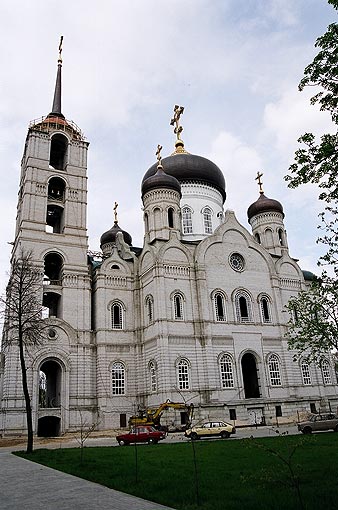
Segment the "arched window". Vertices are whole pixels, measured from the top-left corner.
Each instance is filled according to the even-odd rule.
[[[173,208],[169,208],[168,211],[168,224],[169,228],[173,228],[174,226],[174,212]]]
[[[299,320],[297,306],[295,305],[293,305],[291,309],[291,319],[293,324],[295,325],[297,324]]]
[[[124,395],[125,393],[125,368],[123,363],[119,362],[114,362],[112,368],[112,394],[115,395]]]
[[[44,285],[55,285],[60,286],[62,281],[62,277],[63,261],[62,257],[57,253],[47,253],[44,259]]]
[[[184,319],[183,308],[183,298],[181,294],[179,293],[175,293],[173,297],[173,301],[174,315],[175,320],[182,320]]]
[[[276,354],[271,354],[268,359],[268,369],[270,381],[271,386],[281,386],[281,381],[280,366],[279,359]]]
[[[219,365],[221,378],[221,384],[222,388],[233,388],[234,386],[233,365],[231,356],[227,354],[223,354],[220,359],[219,361]]]
[[[186,390],[190,389],[189,364],[187,360],[183,359],[181,359],[178,364],[177,367],[177,375],[178,389],[181,390]]]
[[[220,292],[216,292],[213,297],[215,316],[217,322],[225,322],[226,320],[225,303],[225,299],[224,294]]]
[[[247,292],[243,290],[237,293],[235,297],[235,302],[237,321],[240,322],[252,322],[252,313],[251,298]]]
[[[304,385],[311,385],[311,377],[309,365],[307,362],[303,361],[301,364],[301,368],[302,380]]]
[[[260,299],[260,306],[262,322],[265,323],[271,323],[271,312],[270,299],[266,296],[262,296]]]
[[[154,361],[150,361],[149,366],[150,382],[151,392],[156,392],[157,390],[157,374],[156,365]]]
[[[271,247],[272,246],[274,245],[273,238],[273,233],[271,229],[269,228],[268,227],[265,231],[265,235],[267,246]]]
[[[147,234],[149,231],[149,220],[148,215],[146,212],[144,215],[145,231]]]
[[[212,212],[210,208],[209,207],[205,207],[203,211],[204,230],[206,234],[212,234]]]
[[[261,244],[261,239],[259,233],[256,233],[255,236],[254,235],[256,241],[260,244]]]
[[[123,329],[123,308],[120,302],[114,302],[111,307],[111,319],[112,329]]]
[[[332,380],[331,375],[330,364],[327,362],[329,361],[324,360],[321,365],[321,366],[323,381],[325,385],[332,384]]]
[[[278,230],[278,237],[280,245],[283,246],[285,245],[284,238],[284,232],[281,228],[279,229]]]
[[[183,230],[183,234],[188,234],[193,232],[192,223],[192,212],[190,208],[188,207],[184,207],[182,211],[182,218]]]
[[[147,296],[145,303],[146,305],[146,311],[148,324],[151,324],[153,321],[153,297],[151,296]]]
[[[53,135],[52,140],[51,138],[50,157],[49,164],[55,169],[60,170],[64,170],[66,166],[67,161],[67,157],[68,139],[64,135],[58,134]]]

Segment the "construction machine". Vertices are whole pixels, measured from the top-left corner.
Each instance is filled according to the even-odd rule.
[[[179,403],[173,402],[168,399],[167,401],[161,404],[157,407],[148,408],[146,409],[140,410],[138,415],[131,416],[129,420],[129,426],[142,425],[150,425],[160,430],[168,427],[162,426],[160,420],[162,415],[165,410],[170,409],[183,410],[186,414],[186,420],[184,425],[182,425],[181,430],[184,430],[190,426],[192,420],[194,407],[193,404]]]

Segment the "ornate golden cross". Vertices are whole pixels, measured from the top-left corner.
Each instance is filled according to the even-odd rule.
[[[174,132],[177,136],[177,140],[180,140],[180,134],[183,130],[183,127],[179,125],[180,116],[182,115],[184,111],[184,107],[177,105],[175,105],[174,108],[174,115],[172,119],[171,120],[170,125],[174,126],[175,124]]]
[[[262,184],[261,178],[263,175],[263,173],[261,173],[258,171],[257,173],[257,177],[254,179],[258,181],[259,189],[260,194],[263,194],[264,192],[262,187],[263,183]]]
[[[162,166],[162,165],[161,161],[162,163],[161,151],[163,147],[159,144],[158,144],[157,148],[156,155],[158,162],[157,168],[158,167]]]
[[[114,219],[115,223],[118,223],[117,213],[118,203],[115,201],[113,209],[114,213]]]

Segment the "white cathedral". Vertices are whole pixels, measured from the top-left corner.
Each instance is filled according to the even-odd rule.
[[[41,297],[47,326],[44,343],[29,350],[27,375],[33,412],[34,433],[41,436],[55,436],[79,429],[84,424],[94,424],[101,430],[124,427],[139,408],[154,407],[168,400],[195,404],[195,420],[218,418],[241,424],[273,424],[297,419],[297,411],[315,411],[323,407],[338,408],[338,391],[333,362],[329,355],[320,368],[301,361],[295,362],[284,337],[290,315],[284,309],[290,297],[307,288],[314,275],[301,269],[289,254],[282,203],[265,196],[260,185],[259,198],[247,209],[251,233],[237,221],[234,212],[224,209],[226,190],[223,172],[210,160],[187,152],[182,141],[180,119],[183,109],[177,106],[172,121],[176,136],[174,152],[162,160],[159,147],[156,162],[145,173],[141,188],[143,205],[144,243],[142,248],[133,246],[131,236],[118,225],[116,206],[114,226],[101,235],[101,254],[89,252],[86,226],[88,143],[78,127],[61,113],[61,56],[60,52],[52,112],[29,125],[21,167],[13,258],[23,249],[32,252],[33,262],[41,271]],[[2,347],[0,370],[0,435],[25,433],[26,421],[18,347]],[[184,422],[186,414],[171,410],[170,419],[177,426]]]

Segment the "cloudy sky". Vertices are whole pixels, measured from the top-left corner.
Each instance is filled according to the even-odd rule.
[[[233,209],[241,222],[247,227],[246,210],[258,196],[258,187],[254,179],[258,170],[263,171],[265,195],[283,202],[291,256],[299,258],[302,268],[314,271],[321,250],[316,243],[319,205],[316,190],[310,187],[289,191],[283,178],[292,161],[297,139],[304,131],[312,131],[319,134],[332,129],[329,118],[308,103],[313,90],[298,92],[297,87],[305,68],[315,54],[314,42],[336,18],[336,11],[323,0],[96,0],[12,0],[0,2],[0,53],[2,70],[0,84],[0,160],[1,176],[0,285],[4,289],[14,231],[20,163],[29,121],[48,114],[51,109],[60,35],[64,35],[63,54],[63,114],[78,124],[90,142],[88,169],[88,229],[90,250],[99,250],[100,235],[113,225],[113,201],[119,202],[119,224],[132,235],[134,246],[143,246],[143,226],[140,195],[140,183],[145,172],[154,162],[157,143],[163,144],[163,157],[173,152],[175,137],[169,124],[174,104],[185,105],[182,137],[189,152],[212,159],[223,171],[227,184],[226,208]]]

